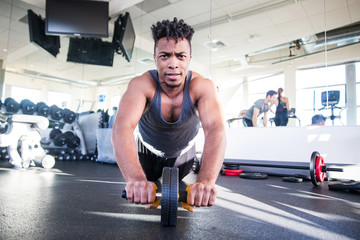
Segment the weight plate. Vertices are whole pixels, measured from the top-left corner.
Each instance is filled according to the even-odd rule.
[[[241,169],[234,170],[228,169],[224,169],[225,173],[225,175],[230,176],[237,176],[241,173],[242,173],[243,170]]]
[[[322,156],[317,156],[316,159],[316,164],[315,171],[317,179],[319,182],[323,182],[325,177],[325,173],[322,171],[322,167],[326,164],[324,164],[324,160]]]
[[[350,182],[332,183],[331,185],[329,182],[328,186],[329,190],[360,190],[360,182],[358,181],[352,181]]]
[[[238,170],[239,169],[239,165],[235,164],[224,164],[224,169],[234,170]]]
[[[263,179],[267,179],[268,177],[268,175],[264,173],[241,173],[239,176],[241,177],[239,178],[252,179],[258,180]]]
[[[303,182],[303,179],[302,178],[294,177],[284,177],[281,179],[285,182],[293,182],[298,183]]]
[[[320,184],[320,183],[317,178],[316,175],[316,160],[319,155],[320,157],[320,154],[318,152],[314,151],[311,156],[310,163],[310,177],[312,182],[314,186],[319,186]]]
[[[171,171],[169,167],[165,167],[163,168],[162,179],[162,190],[161,207],[161,223],[163,226],[167,226],[169,225],[170,205],[170,184],[171,180],[170,179]]]
[[[176,168],[171,168],[171,172],[170,179],[171,177],[170,188],[170,197],[169,206],[170,204],[169,211],[169,226],[176,226],[177,218],[178,199],[179,185],[179,172],[178,168],[174,167]]]

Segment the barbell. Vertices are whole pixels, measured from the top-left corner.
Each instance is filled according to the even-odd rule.
[[[224,163],[225,166],[229,164],[229,165],[233,166],[234,165],[246,166],[261,167],[278,168],[297,169],[304,170],[308,170],[310,171],[310,175],[311,181],[314,186],[318,186],[324,181],[325,177],[325,173],[329,171],[343,172],[343,168],[331,168],[326,166],[324,160],[324,158],[316,151],[314,151],[311,155],[310,162],[309,166],[294,166],[290,165],[268,164],[249,163],[239,162],[228,162]]]

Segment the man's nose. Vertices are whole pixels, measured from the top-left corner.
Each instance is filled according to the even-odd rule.
[[[173,56],[169,58],[168,67],[168,68],[173,69],[175,69],[179,67],[178,61],[176,57],[174,56]]]

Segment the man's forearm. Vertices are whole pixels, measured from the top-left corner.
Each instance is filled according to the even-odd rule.
[[[198,175],[197,182],[204,182],[211,185],[215,185],[215,183],[223,163],[226,143],[225,131],[215,132],[216,131],[207,133],[209,134],[205,134],[205,141],[202,158],[201,164],[200,171]]]
[[[143,181],[147,179],[143,171],[140,163],[137,156],[137,149],[136,144],[133,133],[126,133],[123,131],[119,131],[123,133],[113,133],[118,135],[113,135],[112,139],[114,148],[114,153],[116,161],[121,171],[123,176],[127,182],[130,181]]]
[[[257,127],[257,117],[253,117],[252,120],[253,127]]]

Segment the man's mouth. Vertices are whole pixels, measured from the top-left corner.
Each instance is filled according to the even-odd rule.
[[[182,75],[179,73],[167,73],[166,76],[170,79],[175,79],[180,76]]]

